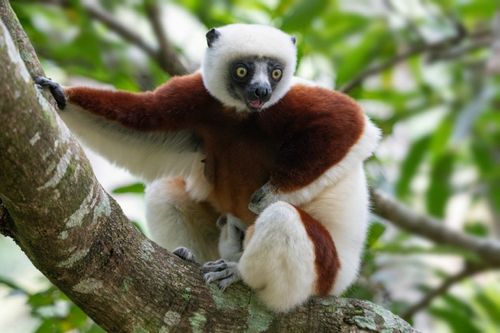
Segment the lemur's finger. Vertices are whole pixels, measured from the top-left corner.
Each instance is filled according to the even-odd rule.
[[[232,270],[228,269],[226,269],[221,271],[215,272],[210,272],[206,273],[203,275],[204,279],[207,283],[210,283],[217,280],[221,280],[230,276],[233,274]]]
[[[223,291],[232,284],[241,280],[241,278],[239,274],[233,274],[222,280],[218,283],[219,290]]]

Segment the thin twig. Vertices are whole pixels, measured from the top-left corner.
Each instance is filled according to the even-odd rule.
[[[500,267],[500,241],[492,239],[487,239],[475,237],[446,227],[443,223],[434,218],[418,214],[399,202],[391,198],[382,192],[378,190],[371,189],[371,194],[374,206],[374,212],[395,225],[416,235],[421,236],[440,244],[451,245],[471,252],[484,261],[484,263],[492,267]]]
[[[158,11],[152,15],[157,18],[152,23],[155,33],[157,36],[160,48],[157,49],[148,44],[144,40],[144,38],[134,32],[118,21],[111,15],[92,5],[86,4],[84,7],[91,17],[101,22],[124,39],[130,42],[140,48],[166,72],[171,75],[177,75],[189,73],[188,71],[181,62],[177,53],[169,47],[166,47],[169,53],[165,56],[163,48],[169,43],[165,36],[161,38],[159,36],[164,36],[161,25],[161,20],[159,22]]]
[[[477,50],[486,48],[490,46],[492,42],[491,36],[484,36],[486,37],[476,39],[467,44],[462,47],[457,48],[453,48],[449,50],[443,52],[433,53],[428,57],[428,62],[432,63],[433,62],[453,59],[458,58],[464,55],[468,54]]]
[[[427,53],[434,53],[445,50],[454,45],[457,45],[461,43],[467,35],[460,33],[454,36],[435,43],[426,43],[415,46],[379,64],[375,65],[369,67],[343,86],[339,90],[346,93],[349,92],[361,84],[367,78],[380,73],[414,56]],[[469,35],[468,38],[473,40],[477,38],[483,38],[491,34],[491,30],[481,30]]]
[[[170,43],[161,20],[161,10],[156,1],[145,1],[145,6],[146,12],[151,24],[159,46],[159,60],[162,65],[170,75],[183,75],[189,72],[180,59],[179,55]]]
[[[466,264],[462,270],[457,273],[450,276],[443,280],[441,284],[436,288],[431,290],[423,296],[421,300],[416,303],[408,308],[401,316],[404,319],[408,321],[417,313],[422,310],[426,308],[434,299],[447,293],[450,288],[461,281],[487,269],[487,266],[481,266],[470,264]]]
[[[153,13],[148,13],[155,33],[157,37],[159,46],[158,49],[147,43],[143,37],[127,27],[107,12],[94,5],[87,2],[82,2],[82,6],[89,16],[105,25],[109,29],[125,40],[136,46],[149,56],[153,60],[166,72],[171,75],[179,75],[189,73],[180,60],[179,54],[171,48],[161,25],[158,9],[155,4],[150,4],[156,9],[152,9]],[[67,7],[71,6],[71,2],[64,0],[42,0],[42,2],[63,7]],[[155,16],[153,21],[152,16]]]
[[[158,53],[156,49],[152,46],[146,43],[143,37],[140,36],[120,22],[116,20],[113,16],[93,5],[89,4],[83,4],[85,9],[90,16],[103,24],[111,30],[117,34],[125,40],[128,41],[138,47],[142,50],[153,59],[158,60]]]

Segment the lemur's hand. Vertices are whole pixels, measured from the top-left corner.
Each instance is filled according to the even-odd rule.
[[[266,183],[259,189],[253,193],[250,199],[250,202],[248,207],[250,211],[254,212],[255,214],[259,214],[266,208],[271,204],[279,200],[276,189],[268,183]]]
[[[58,106],[60,110],[64,109],[66,105],[66,97],[64,93],[64,89],[57,83],[48,78],[40,76],[34,79],[35,83],[41,88],[49,87],[51,93],[56,101]]]

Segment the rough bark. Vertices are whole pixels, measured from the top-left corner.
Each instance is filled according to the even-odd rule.
[[[184,332],[262,332],[364,332],[369,331],[410,332],[414,331],[406,322],[379,306],[365,301],[339,298],[315,299],[289,314],[275,314],[265,309],[255,297],[254,293],[240,283],[223,293],[203,283],[199,266],[180,260],[144,237],[128,221],[117,204],[99,185],[81,148],[60,120],[52,106],[35,87],[30,74],[42,74],[41,69],[29,42],[14,16],[6,0],[0,0],[1,17],[0,32],[0,120],[4,125],[0,134],[0,199],[4,208],[0,207],[0,232],[13,238],[38,269],[64,292],[102,327],[111,332],[168,332],[172,330]]]

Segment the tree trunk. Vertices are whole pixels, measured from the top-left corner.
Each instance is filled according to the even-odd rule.
[[[31,76],[42,72],[33,50],[6,0],[0,0],[0,121],[3,125],[0,134],[0,200],[0,232],[13,238],[38,269],[100,325],[109,332],[168,332],[174,329],[183,332],[262,332],[362,332],[369,331],[414,332],[406,322],[379,306],[365,301],[337,298],[316,298],[289,314],[275,314],[265,309],[251,290],[242,284],[234,285],[224,293],[205,284],[198,265],[182,261],[146,238],[128,221],[117,204],[102,188],[95,178],[88,162],[80,147],[44,96],[34,85]]]

